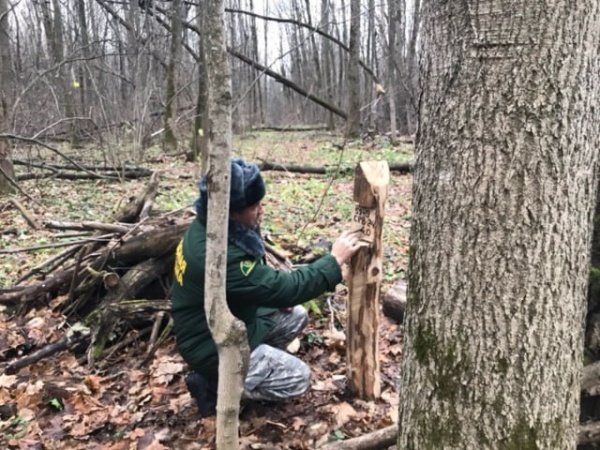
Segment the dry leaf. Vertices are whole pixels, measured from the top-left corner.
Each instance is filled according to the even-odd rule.
[[[356,415],[356,411],[351,405],[346,402],[344,402],[337,405],[333,405],[331,409],[332,413],[335,415],[336,421],[336,427],[338,428],[348,422],[352,417]]]

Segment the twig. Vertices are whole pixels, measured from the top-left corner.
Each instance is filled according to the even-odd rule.
[[[31,277],[41,272],[42,269],[47,267],[48,269],[46,273],[50,272],[72,256],[77,250],[78,252],[79,247],[72,247],[74,248],[69,248],[55,255],[51,258],[45,261],[34,267],[29,271],[18,279],[14,284],[17,285],[21,283]]]
[[[17,208],[30,227],[34,229],[38,229],[40,227],[37,223],[34,218],[18,200],[14,199],[11,199],[11,203]]]
[[[30,252],[50,248],[57,248],[69,246],[80,245],[93,242],[109,241],[113,234],[106,234],[95,238],[91,238],[74,241],[41,245],[32,247],[1,250],[0,249],[0,254],[12,254],[17,253]]]
[[[151,359],[154,355],[156,351],[164,341],[169,335],[174,325],[174,322],[171,316],[167,325],[161,334],[161,335],[155,344],[151,346],[146,356],[138,365],[138,369],[146,365]]]
[[[55,153],[63,158],[69,162],[80,170],[87,173],[99,178],[112,179],[118,179],[118,178],[101,175],[91,171],[85,168],[69,157],[57,149],[37,139],[24,137],[8,133],[0,133],[0,139],[4,138],[7,139],[20,140],[26,142],[33,143],[41,146]]]
[[[24,191],[12,177],[10,177],[8,173],[0,166],[0,172],[9,183],[23,195],[27,197],[29,200],[33,202],[39,206],[44,207],[32,197]]]
[[[126,347],[134,342],[143,336],[150,333],[153,327],[147,327],[130,336],[116,344],[111,347],[108,353],[99,364],[100,368],[106,367],[110,364],[109,359],[118,351]],[[79,364],[88,364],[87,356],[85,355],[78,359]]]
[[[337,177],[340,170],[343,156],[346,145],[344,141],[341,146],[339,159],[337,164],[335,173],[330,177],[329,183],[315,211],[311,220],[306,222],[298,236],[296,243],[297,247],[309,223],[314,222],[324,202],[325,198],[333,183],[333,182]]]
[[[164,315],[164,311],[159,311],[156,315],[149,342],[147,352],[148,355],[151,352],[152,348],[155,344],[158,337],[158,334],[163,321]]]
[[[50,229],[67,230],[96,230],[114,233],[125,234],[133,227],[128,224],[113,224],[96,222],[86,221],[78,223],[73,222],[51,221],[46,221],[44,224],[45,227]]]
[[[75,331],[69,330],[66,337],[57,342],[48,345],[26,356],[12,362],[6,367],[5,372],[7,374],[13,373],[26,366],[34,363],[48,356],[67,349],[80,342],[89,336],[89,330]]]

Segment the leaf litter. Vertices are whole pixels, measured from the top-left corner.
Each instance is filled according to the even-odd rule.
[[[147,364],[142,364],[146,357],[147,343],[143,336],[132,340],[132,344],[112,354],[96,368],[88,369],[83,350],[76,348],[53,355],[11,374],[2,374],[3,368],[9,362],[62,337],[71,319],[56,313],[50,303],[21,317],[16,311],[0,305],[0,447],[14,449],[176,449],[213,449],[216,429],[214,418],[199,419],[196,407],[185,386],[186,364],[177,353],[173,336],[166,340]],[[282,404],[243,403],[240,418],[240,442],[243,449],[311,449],[329,441],[353,437],[387,426],[397,420],[399,362],[403,332],[400,326],[381,316],[379,334],[382,396],[374,401],[362,401],[348,392],[345,361],[345,290],[342,285],[335,294],[311,308],[311,320],[301,339],[297,355],[312,368],[312,388],[302,396]],[[337,177],[293,174],[284,172],[263,172],[268,188],[264,230],[275,243],[294,257],[294,247],[311,244],[317,239],[333,240],[351,220],[353,184],[351,174]],[[22,197],[18,199],[40,220],[109,220],[110,212],[145,185],[143,180],[121,182],[63,182],[40,180],[23,182],[21,187],[41,203],[43,208]],[[372,146],[366,151],[357,146],[344,150],[348,153],[341,159],[332,135],[298,136],[261,133],[254,140],[243,136],[237,140],[237,155],[256,162],[263,160],[301,165],[306,161],[332,166],[341,160],[349,167],[362,160],[390,157],[390,148],[383,145],[380,153]],[[410,176],[392,173],[384,230],[384,293],[406,270],[410,203]],[[157,207],[167,211],[191,205],[196,195],[197,166],[180,158],[166,156],[150,167],[163,173]],[[6,204],[0,206],[0,248],[28,247],[41,242],[61,242],[62,237],[46,229],[30,230],[17,210]],[[8,287],[24,273],[59,250],[47,249],[35,252],[4,255],[0,275],[0,287]],[[397,160],[410,159],[410,150],[398,149]],[[129,334],[134,337],[138,331],[132,327]]]

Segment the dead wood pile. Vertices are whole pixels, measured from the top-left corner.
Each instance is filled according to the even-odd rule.
[[[158,346],[169,335],[172,325],[169,315],[171,275],[175,248],[195,215],[189,208],[166,213],[153,212],[153,203],[158,191],[158,179],[153,175],[144,192],[130,199],[129,203],[117,212],[110,223],[86,221],[80,222],[47,221],[42,225],[47,229],[78,232],[78,240],[57,244],[66,248],[21,276],[12,287],[0,289],[0,303],[14,308],[16,314],[21,315],[40,305],[48,306],[64,315],[70,324],[77,323],[62,339],[43,348],[34,348],[18,352],[22,357],[10,361],[5,369],[6,373],[12,373],[51,354],[78,346],[87,345],[86,358],[90,367],[99,362],[108,353],[128,344],[120,325],[128,323],[127,330],[141,327],[143,333],[150,334],[149,359]],[[273,266],[290,270],[291,264],[268,245],[267,262]],[[25,249],[31,251],[55,245],[54,244]],[[1,249],[0,253],[8,254],[19,250]]]

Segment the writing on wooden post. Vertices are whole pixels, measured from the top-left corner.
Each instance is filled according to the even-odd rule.
[[[355,171],[354,196],[355,207],[353,217],[353,227],[362,231],[361,239],[369,244],[357,252],[349,262],[348,282],[347,329],[347,359],[349,387],[359,398],[374,399],[380,396],[380,368],[378,350],[379,300],[382,272],[382,235],[385,203],[387,199],[389,180],[389,167],[386,161],[370,161],[358,164]]]

